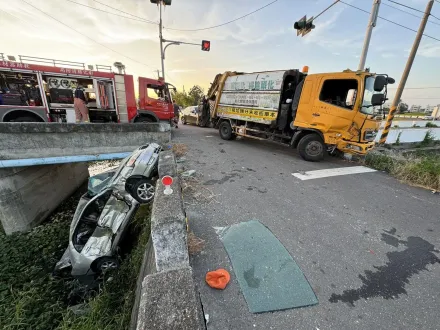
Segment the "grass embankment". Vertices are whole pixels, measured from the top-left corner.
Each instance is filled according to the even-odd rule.
[[[378,170],[386,171],[398,179],[414,185],[420,186],[438,191],[440,191],[440,154],[429,154],[421,152],[407,156],[404,156],[400,154],[383,154],[376,152],[371,152],[366,157],[365,161],[367,165]]]
[[[89,294],[81,301],[75,293],[80,286],[77,281],[70,279],[53,279],[51,273],[54,265],[62,255],[67,245],[69,226],[80,195],[76,194],[69,199],[43,224],[26,233],[7,236],[0,234],[0,329],[18,330],[25,329],[39,330],[62,329],[126,329],[130,321],[136,283],[145,247],[149,237],[149,207],[144,207],[139,210],[128,238],[136,242],[129,256],[124,259],[119,270],[110,275],[113,280],[104,282],[95,294]],[[79,317],[67,308],[70,304],[84,303],[83,310],[87,312]]]

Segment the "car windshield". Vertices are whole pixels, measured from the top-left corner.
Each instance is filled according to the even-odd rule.
[[[98,194],[104,188],[108,185],[115,173],[116,172],[107,172],[94,176],[90,177],[88,181],[88,192],[90,196],[94,196]]]
[[[371,115],[375,113],[376,107],[373,107],[371,102],[373,94],[379,93],[381,92],[376,92],[374,91],[374,87],[375,77],[370,76],[365,79],[365,88],[362,106],[361,111],[363,113]]]

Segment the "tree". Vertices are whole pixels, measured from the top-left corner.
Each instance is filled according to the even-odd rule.
[[[399,113],[403,113],[408,112],[409,108],[408,104],[404,103],[401,99],[398,106],[398,111]]]
[[[196,85],[195,85],[190,89],[189,94],[190,98],[193,103],[192,105],[198,105],[199,103],[202,99],[204,95],[204,91],[200,86]]]
[[[178,105],[183,107],[184,108],[185,108],[189,106],[194,106],[199,104],[204,95],[204,91],[203,90],[200,86],[196,85],[190,89],[189,94],[184,91],[180,92],[181,91],[172,92],[173,100],[175,100]]]

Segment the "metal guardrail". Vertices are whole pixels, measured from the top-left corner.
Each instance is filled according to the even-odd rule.
[[[95,67],[96,65],[96,70],[99,71],[103,71],[112,72],[112,67],[107,65],[100,65],[96,64]]]
[[[79,62],[68,61],[45,58],[35,57],[30,56],[18,55],[19,59],[21,63],[36,63],[53,64],[53,66],[64,66],[78,68],[78,67],[83,69],[84,70],[86,68],[85,63]]]

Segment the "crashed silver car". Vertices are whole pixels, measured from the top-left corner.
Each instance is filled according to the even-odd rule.
[[[158,144],[152,143],[136,150],[128,157],[123,160],[116,171],[103,173],[89,178],[88,191],[80,199],[70,227],[69,244],[61,259],[55,266],[54,274],[58,275],[71,269],[71,276],[85,276],[99,274],[119,266],[116,254],[118,247],[131,220],[135,214],[140,204],[151,202],[154,198],[155,188],[155,183],[153,179],[157,174],[158,160],[161,148]]]

